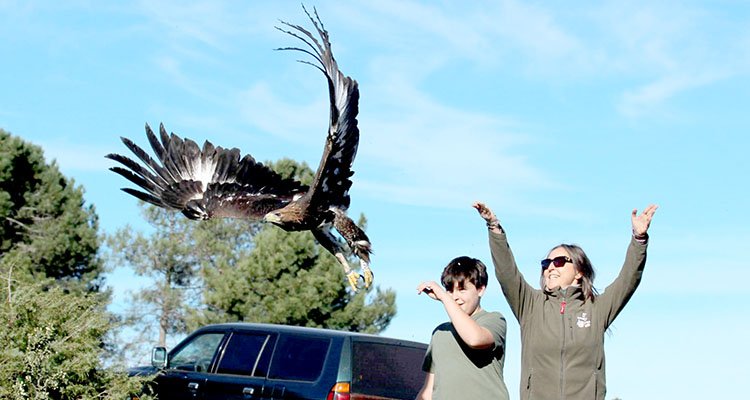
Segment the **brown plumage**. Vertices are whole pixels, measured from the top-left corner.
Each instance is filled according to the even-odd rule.
[[[369,287],[372,280],[372,273],[369,267],[370,241],[364,232],[345,214],[350,204],[349,190],[351,186],[352,164],[356,155],[359,139],[357,123],[359,93],[357,82],[341,73],[333,56],[328,34],[316,13],[314,18],[305,10],[321,40],[302,27],[283,22],[290,30],[278,29],[297,38],[306,44],[307,48],[289,47],[276,50],[291,50],[303,52],[313,57],[317,63],[302,61],[319,69],[327,78],[330,101],[330,119],[325,148],[312,184],[308,187],[293,179],[285,179],[249,155],[240,158],[240,150],[215,147],[206,140],[202,149],[193,141],[168,134],[161,124],[158,138],[147,124],[146,133],[157,160],[152,159],[145,151],[127,138],[122,138],[123,143],[137,156],[141,163],[119,154],[106,155],[126,167],[112,167],[111,170],[123,176],[144,190],[121,189],[143,201],[162,207],[179,210],[192,219],[206,219],[224,217],[258,220],[272,223],[287,231],[311,231],[318,242],[336,257],[342,265],[352,288],[356,291],[359,277],[348,265],[345,247],[332,231],[337,230],[360,261],[365,287]]]

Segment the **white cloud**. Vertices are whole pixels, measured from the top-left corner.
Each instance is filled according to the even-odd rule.
[[[68,174],[75,172],[87,172],[91,171],[98,172],[104,171],[113,166],[113,162],[104,158],[105,155],[113,152],[112,148],[101,145],[91,145],[83,144],[74,140],[60,138],[43,141],[35,141],[35,144],[41,146],[44,152],[45,159],[48,163],[55,159],[58,165],[63,173]]]
[[[367,93],[367,103],[360,102],[359,128],[361,133],[359,150],[354,167],[357,172],[357,189],[372,197],[399,201],[410,204],[453,207],[457,204],[468,204],[475,196],[497,192],[499,186],[510,196],[526,189],[537,189],[554,185],[546,175],[520,154],[520,147],[534,142],[530,135],[518,132],[521,124],[500,117],[443,105],[413,87],[413,83],[394,77],[392,81],[386,77],[377,85],[359,89]],[[282,100],[266,83],[259,83],[240,94],[238,101],[244,121],[288,142],[316,149],[322,146],[328,121],[328,100],[324,93],[307,103],[294,105]]]
[[[647,3],[610,3],[597,10],[594,15],[601,25],[603,43],[607,47],[606,64],[612,72],[624,74],[635,85],[624,89],[617,101],[617,111],[628,117],[638,117],[650,114],[665,113],[671,100],[687,91],[710,85],[736,75],[748,73],[748,65],[743,60],[742,44],[737,42],[737,35],[746,32],[746,28],[722,17],[713,10],[696,5]]]
[[[545,187],[551,184],[546,176],[520,154],[519,147],[533,140],[527,135],[515,132],[516,127],[511,123],[492,116],[445,106],[414,90],[402,86],[398,92],[386,93],[376,91],[380,101],[391,100],[384,113],[363,115],[361,119],[362,144],[357,162],[361,169],[377,171],[380,181],[375,181],[374,176],[364,175],[363,188],[378,198],[396,199],[411,204],[449,205],[466,204],[483,189],[495,192],[500,187],[507,194],[517,193],[523,189]]]
[[[733,282],[739,277],[744,275],[745,266],[743,261],[744,251],[750,238],[748,232],[736,229],[721,229],[706,235],[704,230],[686,232],[674,226],[666,226],[660,235],[653,240],[649,250],[647,274],[642,291],[650,294],[679,296],[687,292],[699,297],[708,296],[739,296],[736,291],[728,290],[728,283]]]
[[[528,60],[527,67],[536,70],[560,71],[561,67],[572,68],[567,64],[561,65],[558,61],[563,59],[570,60],[571,53],[580,58],[585,53],[577,38],[568,32],[550,9],[511,0],[498,2],[473,3],[457,2],[444,2],[439,4],[409,1],[392,1],[370,2],[338,10],[343,15],[337,23],[344,24],[348,21],[357,21],[348,28],[358,31],[365,41],[380,43],[383,48],[385,56],[415,62],[424,68],[431,65],[442,65],[460,60],[466,60],[486,68],[496,68]]]
[[[697,75],[692,76],[686,75],[665,75],[655,81],[639,87],[627,90],[622,95],[619,101],[618,110],[623,114],[630,117],[637,117],[653,113],[675,96],[678,96],[686,91],[708,85],[724,78],[716,73],[718,75],[705,75],[701,76]]]
[[[500,8],[495,15],[485,15],[485,22],[490,31],[494,31],[498,33],[505,39],[528,55],[533,59],[540,60],[548,63],[556,59],[560,59],[572,53],[581,52],[579,40],[568,31],[554,15],[551,10],[516,1],[503,1]]]
[[[321,92],[316,98],[308,99],[301,104],[292,104],[281,99],[281,95],[275,94],[267,83],[259,82],[238,94],[236,103],[241,117],[247,123],[288,142],[313,146],[319,145],[321,149],[325,139],[328,126],[329,102],[327,92],[323,92],[324,87],[323,78],[321,74]]]
[[[142,0],[139,4],[140,10],[158,29],[157,36],[164,40],[179,42],[186,40],[194,41],[218,49],[225,49],[230,45],[226,38],[245,32],[257,25],[253,23],[253,13],[246,10],[231,8],[231,3],[212,1],[175,2],[165,1],[154,2]]]

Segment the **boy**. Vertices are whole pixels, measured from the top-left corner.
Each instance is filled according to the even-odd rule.
[[[423,369],[427,374],[424,385],[417,396],[417,400],[452,400],[461,398],[476,399],[508,400],[509,396],[503,378],[503,372],[506,323],[504,317],[498,312],[487,312],[480,307],[481,296],[485,293],[488,278],[485,265],[480,261],[470,257],[463,256],[454,259],[445,268],[441,277],[442,287],[433,281],[421,283],[417,288],[418,294],[425,293],[431,298],[442,303],[451,322],[443,323],[434,330],[423,364]]]

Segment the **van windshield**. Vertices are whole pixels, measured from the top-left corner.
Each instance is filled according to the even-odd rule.
[[[192,371],[207,372],[209,368],[221,339],[224,337],[224,333],[207,333],[195,337],[189,342],[176,351],[171,357],[169,364],[169,368]]]

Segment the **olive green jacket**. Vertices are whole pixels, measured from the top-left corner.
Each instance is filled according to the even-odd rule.
[[[521,325],[522,356],[520,396],[522,400],[549,400],[554,399],[577,400],[604,400],[606,391],[604,345],[604,333],[631,297],[640,282],[646,259],[647,243],[632,239],[628,248],[624,264],[618,277],[593,301],[585,301],[580,287],[576,286],[551,291],[535,289],[528,284],[518,269],[504,233],[489,232],[490,248],[497,278],[510,307]]]

